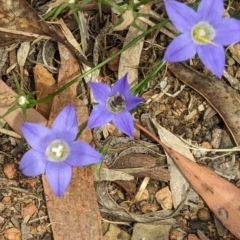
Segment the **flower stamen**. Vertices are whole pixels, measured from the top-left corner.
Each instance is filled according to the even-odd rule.
[[[126,108],[126,104],[125,97],[121,95],[118,93],[114,94],[116,95],[112,95],[108,97],[107,102],[107,107],[110,112],[114,113],[118,113],[122,111],[122,110]]]
[[[206,43],[208,43],[214,46],[218,47],[219,46],[215,43],[203,37],[199,37],[199,39]]]
[[[61,162],[65,160],[69,155],[70,151],[70,149],[68,145],[65,141],[58,139],[56,139],[48,144],[47,148],[45,153],[48,160],[54,162]]]
[[[51,151],[56,154],[56,157],[61,157],[63,155],[64,151],[63,152],[64,148],[62,145],[58,145],[57,147],[52,147]]]
[[[201,21],[194,25],[194,26],[191,31],[191,35],[193,40],[195,43],[200,45],[211,44],[215,46],[219,46],[217,44],[212,41],[215,37],[216,35],[215,29],[207,22]]]

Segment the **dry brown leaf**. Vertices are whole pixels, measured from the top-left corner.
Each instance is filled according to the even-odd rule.
[[[93,173],[94,169],[90,168],[79,168],[74,167],[71,182],[66,191],[62,197],[56,197],[49,187],[46,181],[45,175],[43,175],[43,182],[45,195],[48,197],[49,201],[47,201],[48,212],[50,220],[53,224],[52,225],[54,240],[70,240],[74,239],[89,240],[98,240],[102,239],[101,228],[101,220],[94,187],[93,184]],[[81,100],[77,99],[76,94],[76,90],[77,84],[74,84],[63,92],[55,97],[53,101],[53,105],[48,125],[50,125],[58,113],[68,104],[72,104],[76,109],[79,125],[88,119],[88,110]],[[59,48],[61,60],[61,66],[59,72],[58,87],[62,86],[79,74],[79,66],[76,59],[72,55],[63,45],[59,44]],[[91,142],[92,138],[91,132],[88,128],[81,136],[81,139],[87,142]]]
[[[44,67],[40,65],[36,65],[33,70],[34,74],[34,78],[36,90],[38,93],[38,99],[43,98],[52,93],[56,90],[56,84],[55,80],[52,75],[52,74],[47,71]],[[52,105],[52,99],[46,102],[39,104],[36,106],[36,110],[41,113],[44,117],[48,119],[49,117]]]
[[[192,88],[204,97],[215,110],[216,110],[223,120],[231,133],[237,145],[240,145],[240,97],[239,93],[227,85],[222,81],[208,77],[182,64],[169,64],[168,66],[172,73],[180,80]]]
[[[46,22],[41,20],[36,12],[31,7],[26,0],[10,0],[6,1],[2,1],[0,11],[0,32],[1,36],[0,39],[6,41],[10,41],[15,42],[21,40],[27,40],[29,41],[37,38],[42,39],[52,39],[65,45],[71,51],[75,54],[79,61],[89,66],[92,65],[81,55],[80,55],[78,50],[72,45],[66,41],[61,35],[56,32],[51,30]]]
[[[119,24],[114,27],[114,31],[121,31],[125,29],[129,26],[131,25],[134,20],[133,12],[132,10],[129,10],[125,11],[122,15],[122,17],[123,21]]]
[[[172,193],[173,204],[175,209],[177,209],[177,208],[181,202],[185,199],[186,195],[186,193],[189,187],[189,183],[183,175],[175,165],[173,161],[170,156],[167,154],[167,161],[169,165],[170,179],[170,185]],[[174,150],[176,150],[189,159],[193,161],[195,161],[195,160],[189,149],[185,147],[184,143],[177,137],[167,130],[158,124],[155,118],[152,117],[151,120],[152,122],[155,126],[158,132],[158,134],[161,140],[164,144],[166,144]]]
[[[55,40],[54,34],[48,27],[48,26],[44,21],[40,21],[40,19],[37,14],[25,0],[9,0],[7,1],[2,1],[0,12],[0,25],[1,39],[11,40],[15,39],[30,40],[34,38],[38,35],[38,36],[53,37]]]
[[[188,180],[194,188],[204,200],[208,206],[213,212],[218,219],[222,222],[225,227],[237,237],[240,238],[240,206],[239,202],[240,196],[240,189],[235,186],[231,183],[217,175],[210,170],[188,159],[179,153],[174,151],[166,146],[161,145],[165,148],[164,149],[171,157],[175,162],[184,175]]]
[[[134,124],[141,129],[147,133],[156,141],[161,145],[170,157],[171,157],[195,190],[204,200],[208,206],[227,229],[237,237],[240,238],[240,206],[239,202],[240,196],[240,189],[228,181],[221,177],[216,174],[210,170],[192,161],[178,152],[170,148],[162,142],[155,136],[147,130],[137,123]]]
[[[133,46],[129,48],[121,54],[119,65],[119,67],[118,78],[122,77],[124,74],[128,73],[128,81],[130,86],[132,87],[137,83],[138,77],[138,68],[137,68],[139,63],[143,45],[144,41],[144,37],[142,39],[136,42]],[[142,34],[142,31],[141,31],[135,27],[131,26],[129,29],[128,33],[124,42],[124,46],[125,46],[131,41],[141,34]],[[141,8],[140,12],[144,14],[148,14],[149,13],[151,9],[152,3],[150,3],[145,5]],[[137,18],[136,23],[141,29],[146,30],[147,28],[147,24],[138,19]]]
[[[15,102],[16,104],[17,99],[16,96],[12,95],[10,94],[12,93],[6,92],[2,92],[4,93],[0,93],[0,107],[7,107],[12,106]]]

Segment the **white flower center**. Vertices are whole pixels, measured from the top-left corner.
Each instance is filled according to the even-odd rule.
[[[70,152],[70,148],[68,144],[63,140],[59,139],[56,139],[48,144],[45,154],[48,160],[54,162],[60,162],[64,161],[68,157]]]
[[[205,44],[210,44],[217,45],[211,41],[215,38],[216,34],[216,32],[214,28],[207,22],[202,21],[200,22],[199,22],[195,25],[193,27],[191,31],[191,35],[193,40],[196,44],[204,45]]]
[[[19,105],[23,106],[27,104],[28,102],[26,97],[24,96],[20,96],[18,99],[18,101]]]
[[[114,113],[118,113],[124,109],[126,108],[126,106],[125,97],[121,95],[118,93],[114,94],[116,95],[112,95],[108,97],[107,102],[107,108],[110,112]]]

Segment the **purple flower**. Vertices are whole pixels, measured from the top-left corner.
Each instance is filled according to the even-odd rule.
[[[74,141],[78,131],[78,124],[76,114],[73,106],[68,105],[61,111],[54,121],[51,129],[34,123],[29,123],[27,122],[22,124],[22,132],[28,144],[33,148],[24,154],[20,162],[20,169],[25,175],[34,177],[40,174],[45,173],[48,182],[55,195],[60,196],[65,192],[70,182],[72,174],[72,166],[83,166],[99,162],[102,160],[102,156],[89,145],[81,141]]]
[[[89,118],[88,123],[88,128],[93,128],[101,126],[111,121],[112,121],[115,126],[121,131],[127,135],[133,137],[134,126],[132,117],[129,111],[136,107],[139,104],[144,101],[144,99],[133,95],[130,93],[129,86],[127,80],[127,74],[126,74],[117,81],[111,88],[107,85],[102,83],[98,83],[92,82],[89,83],[95,99],[98,103],[93,109]]]
[[[165,52],[164,59],[169,62],[177,62],[184,61],[192,57],[197,53],[202,62],[217,76],[221,78],[224,69],[225,59],[224,49],[223,46],[235,43],[240,40],[240,21],[232,18],[222,18],[223,10],[223,0],[202,0],[199,5],[197,12],[196,12],[191,8],[186,5],[173,0],[165,0],[166,10],[170,19],[181,34],[172,41]]]

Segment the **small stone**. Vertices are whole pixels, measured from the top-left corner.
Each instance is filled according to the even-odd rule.
[[[38,233],[39,232],[43,232],[47,230],[46,229],[45,225],[38,225],[37,228]]]
[[[189,234],[187,239],[190,240],[199,240],[199,238],[194,234]]]
[[[32,216],[37,210],[36,206],[32,203],[30,203],[26,205],[23,209],[22,216],[25,217],[27,215]]]
[[[37,234],[38,231],[37,228],[32,228],[34,229],[31,229],[30,233],[33,235]]]
[[[121,229],[119,228],[115,225],[114,224],[110,224],[109,229],[106,233],[103,238],[103,240],[108,240],[119,239],[118,236],[120,236],[121,232]]]
[[[162,221],[157,221],[153,223],[138,223],[134,224],[133,229],[132,237],[131,240],[140,240],[146,239],[144,240],[163,239],[169,239],[169,234],[173,224],[175,223],[175,219],[170,218]]]
[[[11,204],[11,197],[7,196],[6,196],[2,199],[2,203],[6,205],[9,204]]]
[[[169,238],[170,240],[174,240],[183,239],[186,234],[182,231],[181,231],[174,229],[173,229],[170,234]]]
[[[121,239],[126,240],[130,240],[131,238],[130,233],[129,235],[126,231],[122,230],[121,231]]]
[[[172,209],[172,198],[171,193],[168,186],[164,188],[163,188],[157,192],[155,196],[157,201],[165,211],[167,208],[168,210]]]
[[[147,213],[154,212],[158,211],[160,207],[156,204],[152,203],[148,203],[144,204],[142,207],[141,205],[141,210],[143,213]]]
[[[103,222],[101,226],[102,228],[102,233],[104,236],[107,231],[108,231],[109,227],[109,223],[107,222]]]
[[[26,178],[22,179],[22,182],[28,184],[32,187],[34,187],[37,183],[37,179],[35,178],[28,177],[30,178]]]
[[[212,146],[209,142],[205,141],[201,143],[201,145],[203,148],[212,149]]]
[[[21,240],[21,233],[19,229],[15,228],[10,228],[6,230],[4,234],[5,238],[7,238],[9,240]]]
[[[13,179],[16,175],[17,171],[16,167],[14,163],[8,163],[4,165],[3,171],[4,173],[8,179]]]
[[[210,219],[211,217],[209,211],[205,208],[200,208],[198,211],[197,215],[199,219],[199,220],[204,221],[206,221]]]

